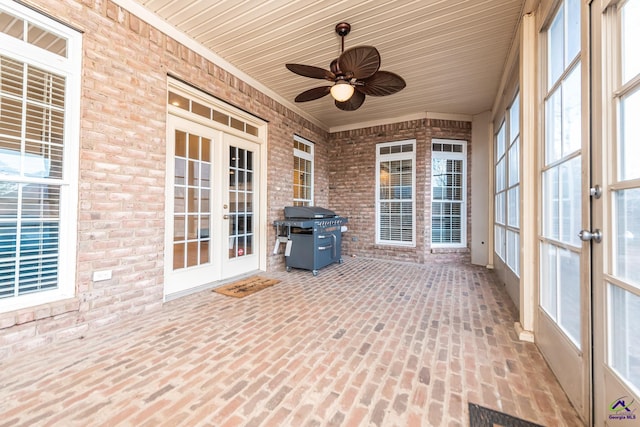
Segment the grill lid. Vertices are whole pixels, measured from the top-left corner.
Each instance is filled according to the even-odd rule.
[[[338,216],[332,211],[324,208],[312,206],[288,206],[284,208],[285,214],[285,218],[290,219],[294,218],[307,219],[330,218],[334,218]]]

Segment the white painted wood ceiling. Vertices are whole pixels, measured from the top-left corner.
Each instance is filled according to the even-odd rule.
[[[141,5],[282,97],[293,108],[298,108],[328,130],[333,130],[429,113],[460,115],[472,115],[491,109],[524,6],[525,0],[268,0],[136,0]],[[298,76],[285,68],[285,63],[299,63],[328,69],[330,62],[340,54],[340,38],[334,30],[336,24],[343,21],[351,24],[352,31],[345,39],[345,48],[361,45],[371,45],[377,47],[382,59],[381,70],[391,71],[404,77],[407,87],[394,95],[382,97],[369,96],[358,110],[350,112],[337,109],[330,96],[303,103],[293,103],[295,96],[306,89],[326,85],[325,81]]]

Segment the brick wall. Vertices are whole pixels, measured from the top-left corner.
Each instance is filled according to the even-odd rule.
[[[283,206],[292,204],[293,136],[295,132],[316,143],[316,201],[322,205],[328,204],[328,134],[324,131],[239,79],[109,1],[89,0],[31,0],[26,3],[83,32],[83,67],[81,113],[78,251],[76,281],[77,297],[69,300],[14,312],[0,314],[0,358],[52,342],[80,337],[88,331],[161,306],[163,295],[167,76],[173,75],[217,97],[268,120],[268,224],[281,217]],[[110,269],[114,272],[111,280],[92,283],[92,271]],[[283,262],[282,257],[269,254],[268,268],[278,268]],[[275,238],[275,231],[269,228],[269,242]]]
[[[468,226],[467,231],[468,247],[470,247],[471,225],[471,149],[471,122],[424,119],[335,133],[331,135],[331,141],[333,153],[329,174],[330,178],[330,205],[340,214],[349,218],[348,230],[343,239],[343,256],[363,256],[421,263],[459,259],[468,260],[468,250],[431,250],[430,244],[431,160],[431,142],[432,138],[454,139],[468,141],[467,150],[467,204]],[[417,147],[416,164],[416,248],[409,248],[375,244],[375,219],[376,143],[415,139]]]

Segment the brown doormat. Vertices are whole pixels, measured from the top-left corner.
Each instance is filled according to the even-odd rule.
[[[241,298],[259,291],[276,284],[280,282],[280,280],[266,278],[259,276],[253,276],[214,289],[213,291],[229,296]]]

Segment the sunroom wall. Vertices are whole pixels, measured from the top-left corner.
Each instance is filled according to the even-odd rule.
[[[421,263],[436,261],[470,260],[470,252],[472,211],[471,200],[472,184],[471,180],[473,144],[471,138],[472,122],[434,119],[423,119],[338,132],[331,134],[330,194],[329,204],[340,214],[349,218],[348,231],[343,235],[342,252],[348,256],[360,256]],[[375,207],[376,195],[376,143],[416,139],[416,246],[412,247],[377,244],[375,239],[376,221]],[[467,203],[466,207],[467,219],[467,236],[466,247],[461,249],[431,249],[431,143],[432,139],[447,139],[467,141]]]

